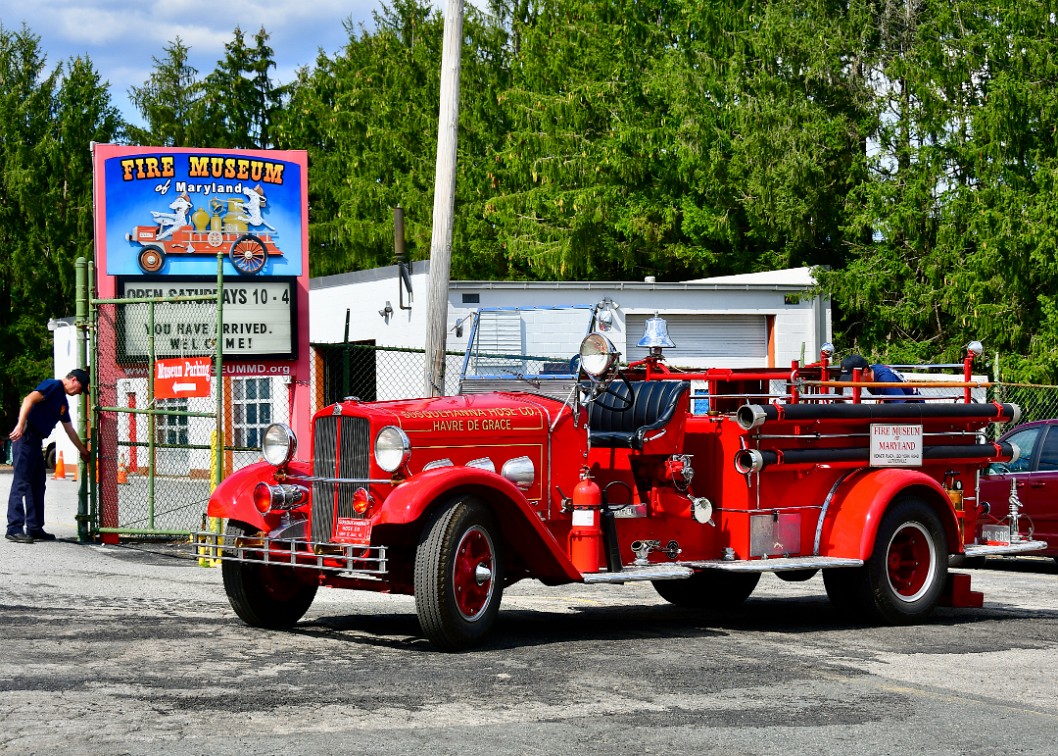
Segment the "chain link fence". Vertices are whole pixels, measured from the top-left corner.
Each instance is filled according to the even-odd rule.
[[[282,376],[224,376],[218,403],[215,375],[209,378],[207,396],[198,391],[174,398],[155,396],[154,366],[157,359],[207,358],[212,366],[216,350],[217,311],[215,299],[177,298],[173,300],[102,301],[97,304],[93,367],[96,401],[93,436],[97,471],[89,516],[94,532],[136,536],[184,534],[201,528],[218,465],[220,478],[260,458],[261,434],[271,422],[290,422],[289,378]],[[216,440],[218,414],[222,416],[223,448],[218,456]]]
[[[363,401],[417,398],[423,396],[426,353],[424,349],[388,347],[362,343],[341,343],[333,344],[317,343],[312,345],[317,356],[319,369],[316,384],[316,410],[339,401],[346,397],[356,397]],[[463,361],[463,353],[450,352],[445,354],[445,394],[457,394],[460,373]]]
[[[989,390],[989,400],[999,402],[1008,402],[1016,404],[1021,408],[1022,414],[1019,423],[1058,417],[1058,386],[1035,385],[1012,383],[993,383]],[[1004,432],[1014,426],[1000,428]]]

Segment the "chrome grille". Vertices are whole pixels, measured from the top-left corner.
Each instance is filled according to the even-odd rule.
[[[314,425],[314,448],[313,468],[314,476],[326,478],[366,479],[369,473],[370,427],[368,420],[361,418],[334,416],[324,416],[317,419]],[[355,483],[340,483],[324,480],[315,480],[312,485],[312,540],[319,542],[331,541],[335,519],[335,507],[340,517],[353,517],[352,498],[354,491],[363,484]]]

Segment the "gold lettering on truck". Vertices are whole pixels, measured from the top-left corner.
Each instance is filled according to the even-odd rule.
[[[406,432],[485,432],[508,431],[530,431],[542,429],[542,418],[533,408],[523,407],[519,408],[461,409],[443,410],[415,410],[402,413],[403,418],[409,420],[431,420],[430,426],[417,428],[407,427]],[[515,424],[520,421],[532,423],[527,426]]]

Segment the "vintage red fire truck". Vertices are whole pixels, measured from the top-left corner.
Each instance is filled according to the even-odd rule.
[[[654,317],[641,343],[650,356],[622,367],[612,343],[599,331],[586,334],[574,359],[547,361],[530,375],[516,358],[491,374],[465,375],[460,395],[384,402],[339,401],[315,414],[311,439],[298,441],[286,425],[269,426],[261,449],[265,461],[235,472],[214,491],[207,513],[228,523],[222,533],[199,533],[199,543],[222,559],[223,583],[235,613],[251,626],[290,627],[304,615],[321,586],[413,595],[422,632],[435,646],[452,651],[480,643],[493,627],[505,587],[529,577],[549,586],[575,582],[607,585],[650,580],[662,598],[678,606],[726,609],[748,598],[765,571],[788,580],[805,580],[821,570],[826,593],[841,610],[878,623],[911,623],[924,619],[938,604],[980,606],[981,596],[969,588],[969,574],[948,573],[949,554],[1024,553],[1044,546],[1015,531],[987,544],[974,543],[982,507],[976,496],[978,468],[1017,457],[1017,448],[987,440],[990,424],[1017,422],[1018,406],[974,401],[971,367],[979,347],[969,350],[961,374],[939,385],[950,395],[900,403],[879,401],[859,379],[838,382],[829,344],[815,363],[778,368],[681,370],[668,367],[662,351],[671,345],[662,319]]]

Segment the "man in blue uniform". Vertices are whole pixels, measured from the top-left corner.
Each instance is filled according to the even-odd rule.
[[[18,421],[9,437],[13,442],[13,478],[8,507],[6,540],[30,544],[37,540],[48,541],[55,540],[55,536],[44,531],[44,501],[46,474],[41,444],[49,435],[57,422],[62,423],[67,435],[79,450],[82,459],[88,462],[89,452],[71,424],[67,396],[75,396],[88,390],[90,377],[84,370],[74,369],[63,379],[49,379],[42,382],[24,398],[20,409]]]
[[[861,370],[860,379],[869,383],[874,382],[898,384],[904,384],[904,379],[889,367],[883,364],[877,364],[871,365],[862,355],[854,354],[842,360],[839,381],[851,381],[854,369]],[[894,385],[890,387],[871,387],[864,389],[874,396],[899,397],[895,399],[889,399],[886,403],[920,402],[922,399],[910,399],[906,397],[919,395],[917,389],[902,385]]]

